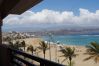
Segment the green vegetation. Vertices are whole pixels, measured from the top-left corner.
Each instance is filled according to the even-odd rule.
[[[24,52],[26,48],[26,44],[24,40],[21,42],[21,44],[24,49]]]
[[[43,41],[42,40],[39,44],[41,45],[37,48],[41,50],[42,50],[44,55],[44,60],[45,58],[45,53],[47,52],[45,51],[49,49],[47,44]]]
[[[20,42],[21,41],[14,41],[16,42],[10,41],[9,40],[8,44],[11,48],[23,51],[24,50],[25,52],[25,49],[26,45],[24,41]],[[22,49],[23,46],[24,49]],[[23,44],[23,42],[24,42],[24,43]]]
[[[27,51],[30,51],[32,54],[33,56],[34,52],[36,52],[37,48],[35,48],[31,45],[27,47]]]
[[[87,48],[87,50],[85,54],[89,55],[89,57],[85,58],[84,61],[91,59],[95,59],[94,60],[96,63],[99,62],[99,43],[95,42],[91,42],[90,45],[86,46]]]
[[[70,63],[69,61],[67,66],[74,66],[75,62],[73,60],[70,65]]]
[[[59,57],[65,57],[65,58],[62,62],[66,61],[68,58],[69,62],[69,66],[72,66],[72,58],[77,56],[77,54],[75,54],[75,48],[65,47],[66,48],[60,47],[60,53],[61,51],[63,55]]]

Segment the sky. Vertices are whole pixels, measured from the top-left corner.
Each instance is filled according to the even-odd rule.
[[[3,28],[4,31],[9,30],[9,31],[12,30],[34,30],[51,29],[73,29],[90,28],[99,28],[99,17],[98,19],[99,15],[99,0],[43,0],[42,2],[32,8],[20,15],[10,15],[3,20],[4,21]]]

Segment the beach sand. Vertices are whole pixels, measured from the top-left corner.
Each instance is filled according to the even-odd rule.
[[[78,46],[68,45],[67,46],[71,47],[75,47],[76,51],[75,53],[79,55],[76,56],[76,58],[73,58],[74,66],[99,66],[99,63],[95,63],[93,59],[87,61],[83,61],[84,59],[88,57],[89,56],[84,54],[86,51],[86,47],[82,46]],[[61,63],[64,58],[65,57],[59,57],[63,54],[60,52],[59,53],[59,49],[60,49],[58,45],[56,46],[57,45],[52,44],[54,45],[51,44],[51,61],[57,62],[61,64],[67,65],[68,63],[67,64],[68,60],[67,60],[62,63]],[[38,47],[39,46],[39,42],[43,39],[37,38],[30,38],[28,39],[24,39],[26,42],[27,46],[32,45],[35,47]],[[50,59],[49,53],[49,50],[47,50],[46,53],[46,59],[50,60],[48,59]],[[42,51],[38,53],[37,56],[44,58],[43,57],[43,52]],[[65,46],[66,46],[66,45],[65,44]],[[56,48],[57,47],[57,50]],[[39,50],[38,49],[38,51],[39,51]]]

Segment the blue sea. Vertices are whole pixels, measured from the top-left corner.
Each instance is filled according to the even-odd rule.
[[[76,45],[85,46],[89,44],[91,43],[89,42],[99,42],[99,35],[56,35],[58,36],[53,36],[52,39],[52,41],[51,38],[47,36],[43,36],[43,38],[45,41],[49,41],[49,40],[52,42],[59,42],[60,44],[71,45]]]

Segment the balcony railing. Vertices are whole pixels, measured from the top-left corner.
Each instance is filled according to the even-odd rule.
[[[58,63],[54,62],[41,58],[40,58],[36,56],[31,55],[27,53],[17,50],[7,47],[6,47],[8,52],[10,52],[6,54],[10,54],[6,56],[12,57],[10,59],[12,60],[10,62],[13,64],[11,65],[18,66],[25,66],[23,65],[28,66],[65,66]],[[26,58],[30,59],[39,63],[39,65],[37,65],[28,61],[27,59],[26,61]],[[1,46],[0,45],[0,47],[1,47]]]

